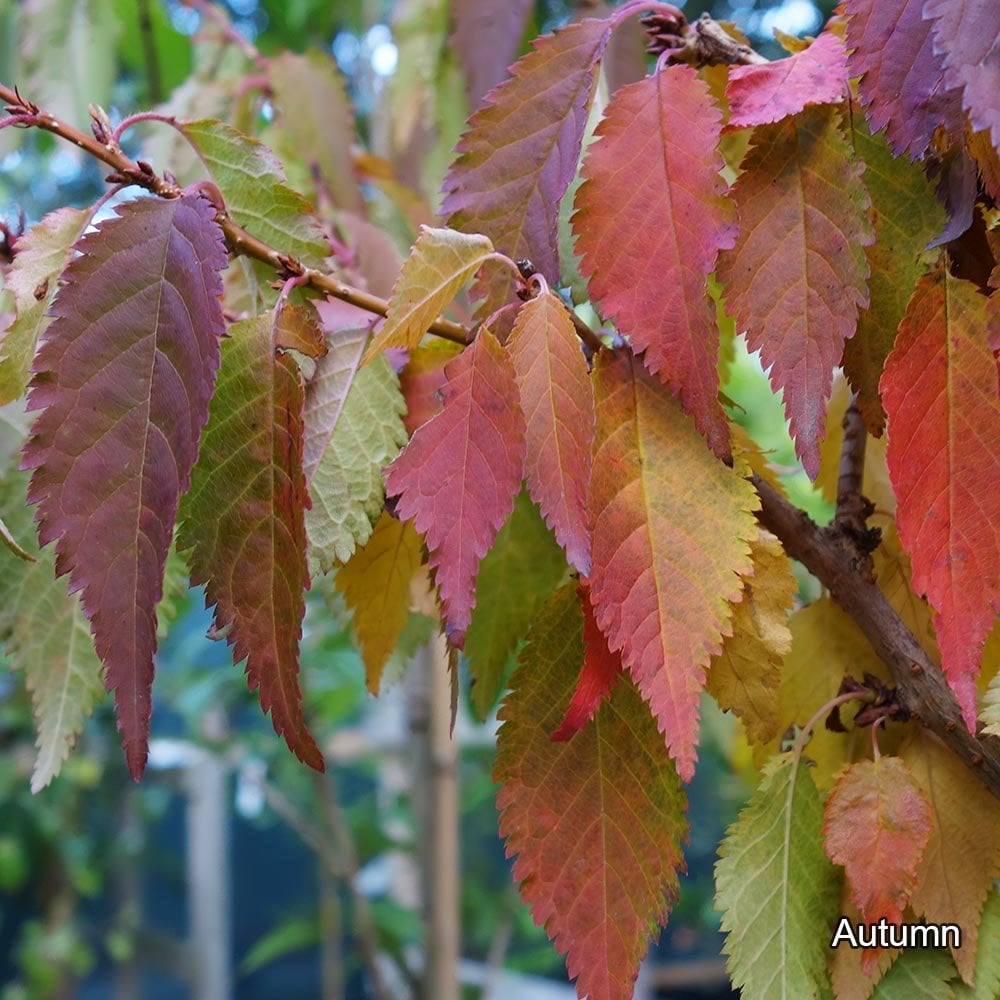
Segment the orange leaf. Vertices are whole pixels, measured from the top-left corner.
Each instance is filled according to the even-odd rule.
[[[732,247],[736,237],[732,205],[725,198],[726,185],[720,174],[725,162],[717,151],[721,116],[706,84],[688,67],[675,67],[619,89],[611,99],[585,159],[573,222],[582,273],[588,277],[591,294],[642,354],[645,365],[676,392],[717,455],[727,457],[730,451],[728,425],[717,398],[719,338],[714,306],[708,298],[707,279],[715,267],[719,249]]]
[[[899,924],[916,883],[917,868],[932,831],[931,809],[926,796],[903,760],[897,757],[882,756],[876,761],[863,761],[850,766],[840,775],[827,800],[824,813],[824,834],[827,856],[844,867],[852,898],[866,923],[876,923],[883,918],[894,924]]]
[[[563,303],[547,290],[520,308],[508,346],[526,421],[526,474],[528,490],[571,562],[583,575],[590,571],[590,541],[586,509],[586,492],[589,479],[594,423],[593,391],[582,349]]]
[[[759,505],[751,486],[713,456],[680,405],[627,352],[601,352],[595,368],[595,393],[598,415],[595,454],[589,501],[594,526],[591,594],[597,622],[650,705],[683,780],[693,777],[698,729],[698,703],[711,656],[718,654],[733,608],[752,565],[748,541],[757,531],[751,512]]]
[[[871,242],[872,230],[866,216],[869,200],[860,179],[860,172],[841,133],[836,108],[817,107],[773,125],[758,126],[741,175],[734,188],[741,230],[734,249],[721,255],[719,272],[728,311],[735,316],[738,329],[746,329],[749,349],[759,350],[775,391],[782,391],[796,451],[811,479],[818,473],[826,401],[830,394],[834,368],[840,363],[845,341],[855,332],[859,308],[867,305],[868,265],[862,248]]]
[[[496,339],[486,331],[445,368],[449,381],[442,391],[444,409],[420,428],[386,472],[386,495],[398,498],[397,510],[402,519],[411,520],[426,540],[441,597],[447,633],[454,647],[462,647],[475,601],[474,586],[478,565],[512,510],[522,477],[524,458],[524,421],[518,405],[511,405],[518,393],[511,363]]]
[[[890,477],[896,495],[899,537],[911,559],[913,588],[931,603],[944,670],[972,732],[976,722],[976,681],[984,644],[1000,608],[1000,441],[1000,399],[997,395],[995,364],[984,338],[987,301],[971,283],[952,277],[943,266],[920,281],[901,324],[896,346],[888,358],[880,386],[889,424],[887,458]]]
[[[685,797],[654,722],[631,681],[625,677],[591,722],[570,742],[553,742],[549,735],[567,708],[583,655],[580,608],[572,584],[555,593],[536,620],[511,681],[511,691],[501,708],[495,779],[502,784],[496,799],[508,856],[518,855],[512,869],[537,924],[543,925],[559,951],[566,954],[569,976],[577,978],[577,995],[603,1000],[629,1000],[648,938],[665,919],[678,890],[677,869],[684,869],[680,843],[686,838]]]

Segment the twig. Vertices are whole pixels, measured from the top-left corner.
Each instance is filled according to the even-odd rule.
[[[752,476],[752,481],[762,501],[758,521],[781,540],[789,556],[799,561],[818,578],[861,629],[880,658],[889,666],[896,687],[898,703],[914,718],[937,735],[955,752],[994,796],[1000,799],[1000,739],[987,735],[976,736],[968,731],[957,703],[939,666],[929,657],[871,577],[858,572],[868,557],[851,534],[835,523],[824,529],[818,527],[805,512],[793,506],[773,487],[759,476]]]
[[[663,57],[666,63],[685,63],[696,66],[715,65],[746,65],[763,64],[769,61],[751,48],[729,35],[722,25],[705,13],[693,25],[668,15],[653,14],[642,20],[650,40],[646,49],[652,54]]]
[[[86,134],[21,98],[17,92],[0,83],[0,96],[20,124],[41,128],[72,143],[112,168],[112,174],[107,178],[110,182],[135,184],[163,198],[178,198],[183,192],[174,180],[158,176],[144,160],[134,161],[123,152],[114,140],[113,133],[101,134],[101,139]],[[249,256],[268,264],[282,277],[302,277],[306,283],[318,290],[378,315],[385,316],[388,310],[388,301],[342,282],[333,275],[306,267],[294,258],[271,247],[242,228],[228,214],[221,214],[218,220],[232,254]],[[461,344],[471,342],[471,332],[460,324],[441,318],[430,325],[428,332]]]
[[[853,394],[843,419],[843,442],[840,459],[837,492],[835,522],[840,529],[852,536],[866,555],[875,550],[881,540],[880,529],[867,527],[866,521],[874,512],[874,506],[862,493],[867,435],[867,428],[858,408],[856,398]],[[870,575],[872,569],[870,559],[864,570]]]

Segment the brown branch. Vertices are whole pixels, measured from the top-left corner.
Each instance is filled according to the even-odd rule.
[[[939,666],[931,659],[889,603],[866,568],[870,558],[851,533],[835,522],[825,530],[817,526],[805,512],[794,507],[773,487],[759,476],[750,477],[762,501],[759,522],[781,540],[789,556],[799,561],[814,574],[861,629],[880,658],[887,664],[894,680],[900,705],[915,719],[942,739],[968,766],[991,793],[1000,799],[1000,739],[987,735],[976,736],[968,731],[957,703]]]

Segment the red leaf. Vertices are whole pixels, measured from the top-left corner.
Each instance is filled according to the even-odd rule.
[[[602,702],[610,696],[623,671],[621,657],[608,648],[607,640],[597,624],[589,595],[589,588],[582,585],[578,588],[579,599],[583,616],[583,665],[571,701],[561,722],[550,738],[558,743],[568,740],[581,731],[594,717]]]
[[[612,21],[586,19],[534,40],[532,50],[512,67],[512,76],[486,95],[481,107],[469,118],[469,126],[455,147],[458,155],[444,182],[445,195],[441,209],[450,227],[489,236],[498,250],[516,258],[528,258],[552,284],[559,279],[557,224],[559,202],[574,175],[593,91],[597,66],[610,38]],[[497,272],[488,301],[490,311],[507,300],[514,280],[507,272]]]
[[[590,538],[586,508],[586,493],[589,480],[594,423],[593,391],[585,358],[564,304],[547,290],[520,308],[508,348],[517,380],[522,410],[526,420],[526,474],[528,489],[570,561],[584,576],[590,571]]]
[[[532,4],[531,0],[455,0],[454,9],[455,30],[452,35],[452,43],[460,59],[466,77],[470,107],[476,108],[485,94],[505,79],[508,67],[516,58]]]
[[[746,328],[748,348],[759,351],[775,391],[782,390],[796,451],[811,478],[819,470],[819,443],[823,436],[826,401],[830,396],[834,369],[840,362],[845,342],[856,330],[859,308],[868,305],[866,281],[869,270],[863,247],[871,243],[873,233],[866,215],[870,200],[860,180],[860,167],[843,138],[835,108],[814,108],[777,124],[758,127],[734,191],[741,231],[734,250],[721,255],[719,269],[727,310],[735,316],[737,329]]]
[[[174,200],[140,199],[116,208],[118,215],[78,242],[52,309],[53,321],[36,356],[28,409],[41,409],[24,452],[24,467],[34,469],[28,500],[37,504],[40,544],[57,541],[56,573],[70,573],[70,591],[80,590],[110,691],[115,690],[117,715],[130,772],[138,780],[144,768],[147,754],[158,602],[179,499],[188,486],[219,363],[219,339],[224,330],[219,271],[227,265],[226,250],[209,201],[193,193]]]
[[[271,712],[274,727],[298,758],[321,772],[324,760],[304,721],[298,679],[301,624],[305,609],[303,591],[309,587],[304,512],[310,501],[302,465],[304,392],[299,369],[290,355],[275,352],[278,330],[271,313],[233,324],[223,347],[223,362],[190,491],[184,499],[177,546],[186,553],[193,585],[206,584],[206,607],[215,606],[214,621],[219,632],[227,630],[236,663],[245,658],[249,689],[259,689],[262,710]]]
[[[630,1000],[639,966],[650,936],[663,923],[678,892],[677,871],[684,867],[681,845],[686,836],[685,797],[651,716],[629,679],[624,677],[593,720],[569,743],[551,741],[549,734],[568,704],[582,658],[580,609],[572,585],[558,590],[536,619],[511,681],[511,691],[501,709],[494,779],[502,784],[496,799],[508,856],[517,855],[512,872],[537,924],[543,925],[559,951],[566,955],[568,974],[576,979],[577,994],[597,1000]]]
[[[844,866],[852,898],[866,923],[876,924],[882,919],[898,925],[916,884],[917,870],[932,831],[931,808],[926,796],[902,758],[884,756],[873,762],[864,761],[851,765],[838,778],[826,802],[824,813],[824,835],[827,855],[836,863]]]
[[[461,648],[475,602],[474,585],[478,565],[512,510],[524,471],[524,419],[516,404],[517,388],[511,364],[496,339],[486,332],[445,367],[449,381],[442,391],[444,409],[416,431],[408,445],[386,472],[386,495],[398,498],[397,510],[401,518],[411,521],[426,540],[444,610],[447,633],[453,646]]]
[[[972,283],[954,278],[941,267],[920,281],[900,326],[896,344],[887,360],[880,387],[888,421],[887,463],[896,499],[899,536],[912,562],[912,587],[932,604],[943,668],[971,731],[976,731],[976,684],[983,644],[1000,609],[1000,434],[1000,399],[997,395],[995,364],[984,338],[987,300]]]
[[[715,310],[707,295],[707,275],[714,270],[719,250],[732,247],[736,236],[732,206],[725,198],[726,185],[720,174],[725,162],[717,151],[721,117],[707,86],[689,67],[676,67],[616,91],[596,131],[597,141],[589,146],[582,173],[586,179],[576,195],[577,211],[573,217],[582,274],[588,275],[591,294],[643,355],[644,364],[676,392],[717,455],[729,456],[729,428],[717,398],[719,338]]]
[[[698,731],[698,704],[710,659],[721,651],[722,635],[752,564],[747,540],[757,534],[752,512],[758,502],[750,485],[711,454],[689,418],[671,396],[627,352],[601,352],[595,370],[597,433],[589,501],[593,524],[593,559],[591,597],[598,623],[653,710],[683,780],[693,777]]]
[[[726,94],[730,107],[729,127],[748,127],[776,122],[783,118],[797,114],[807,106],[839,102],[847,94],[847,62],[843,42],[831,32],[822,33],[807,49],[774,62],[733,67],[730,71]]]
[[[945,84],[961,92],[962,107],[967,111],[974,131],[989,131],[994,147],[1000,150],[1000,5],[994,0],[926,0],[922,16],[933,21],[934,50],[944,58]]]
[[[873,133],[885,127],[888,141],[897,155],[908,154],[912,160],[923,156],[938,125],[960,121],[958,95],[943,84],[944,62],[934,50],[930,21],[923,20],[924,0],[847,0],[847,45],[852,51],[847,60],[851,76],[861,76],[859,87],[861,102],[867,106],[867,116]]]

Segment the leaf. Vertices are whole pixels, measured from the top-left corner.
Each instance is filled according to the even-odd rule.
[[[1000,736],[1000,673],[996,673],[991,681],[983,697],[982,705],[980,709],[979,718],[982,728],[982,732],[996,736]]]
[[[529,491],[571,562],[584,576],[590,571],[590,538],[586,506],[595,420],[593,392],[586,360],[565,306],[555,295],[546,290],[520,308],[508,345],[508,352],[513,365],[526,425],[526,478]]]
[[[985,898],[1000,870],[1000,803],[986,791],[966,765],[925,729],[904,741],[900,754],[927,795],[932,810],[933,828],[918,874],[917,884],[911,898],[912,909],[931,923],[956,923],[961,929],[961,948],[951,950],[957,967],[965,982],[971,981],[979,937],[979,927]]]
[[[372,694],[378,693],[383,670],[407,623],[410,607],[410,585],[422,561],[422,542],[411,524],[398,521],[383,511],[368,540],[337,573],[335,583],[353,614],[354,630],[360,644],[362,659],[365,665],[367,687]]]
[[[720,258],[719,277],[724,287],[727,310],[736,317],[737,328],[746,328],[748,349],[759,350],[775,391],[782,391],[796,452],[811,479],[818,471],[825,403],[830,394],[834,367],[840,362],[845,341],[854,333],[859,309],[867,305],[866,279],[869,272],[863,249],[873,238],[866,216],[868,198],[839,127],[836,108],[814,108],[777,124],[758,127],[734,191],[741,229],[735,248]]]
[[[138,780],[146,761],[158,602],[179,499],[188,486],[219,363],[219,339],[224,331],[218,273],[226,264],[226,250],[209,201],[189,193],[175,200],[141,199],[118,206],[117,215],[79,241],[51,310],[54,318],[37,353],[28,406],[39,413],[24,451],[24,467],[34,469],[28,497],[40,506],[36,515],[40,543],[57,541],[56,572],[69,574],[71,591],[79,590],[110,690],[115,690],[118,721],[131,774]]]
[[[926,796],[903,761],[899,757],[882,756],[873,761],[860,761],[844,770],[834,785],[825,805],[823,832],[827,854],[833,862],[844,867],[852,898],[866,924],[877,924],[882,920],[899,925],[916,883],[917,869],[931,834],[931,808]]]
[[[870,271],[870,304],[860,313],[857,332],[845,345],[844,370],[858,395],[858,404],[871,433],[879,435],[885,427],[885,417],[878,391],[878,384],[884,365],[917,280],[927,270],[921,259],[922,251],[942,229],[945,223],[945,214],[921,168],[893,155],[883,137],[871,135],[860,121],[855,118],[852,134],[853,147],[865,164],[864,181],[872,202],[872,219],[876,239],[866,250]]]
[[[844,676],[849,674],[859,679],[867,672],[887,682],[890,678],[886,667],[876,655],[859,627],[831,598],[825,596],[794,613],[789,620],[793,646],[785,659],[781,679],[781,729],[804,725],[820,707],[838,694]],[[817,724],[804,752],[816,765],[811,772],[819,788],[828,788],[844,764],[870,754],[871,740],[867,731],[848,728],[848,733],[837,733]],[[847,725],[853,718],[856,706],[841,706],[841,715]]]
[[[630,681],[624,679],[590,724],[569,743],[552,742],[548,736],[567,707],[582,657],[581,616],[574,585],[558,590],[536,619],[512,680],[512,690],[501,708],[495,780],[501,783],[497,803],[508,856],[517,856],[512,870],[533,916],[567,958],[567,968],[580,996],[614,1000],[628,1000],[650,935],[666,920],[669,907],[678,894],[677,871],[684,868],[681,845],[687,834],[684,794],[650,714]]]
[[[901,954],[872,995],[872,1000],[957,1000],[956,988],[948,982],[954,977],[954,965],[943,950],[908,949]]]
[[[364,358],[364,364],[387,348],[394,347],[414,350],[427,330],[449,304],[464,284],[493,253],[493,246],[488,238],[478,235],[469,235],[451,230],[421,226],[417,241],[403,266],[394,288],[385,322],[378,331]]]
[[[31,365],[39,338],[49,323],[48,311],[56,294],[59,277],[69,260],[72,245],[80,238],[91,219],[91,211],[61,208],[45,216],[41,221],[18,238],[16,256],[6,276],[7,289],[14,297],[16,317],[3,334],[0,343],[0,405],[18,398],[26,391]]]
[[[18,543],[37,553],[30,564],[6,562],[0,575],[0,631],[13,667],[23,672],[32,700],[37,752],[30,787],[36,794],[57,776],[103,689],[100,664],[78,596],[67,596],[65,584],[56,578],[53,549],[35,550],[31,512],[25,501],[27,477],[10,469],[0,479],[0,514],[10,526]]]
[[[722,930],[727,934],[724,949],[731,978],[745,1000],[819,1000],[831,994],[825,963],[839,901],[835,868],[823,852],[821,837],[822,801],[807,769],[795,754],[784,754],[769,761],[760,784],[721,844],[716,867],[716,907],[722,911]]]
[[[274,341],[277,348],[283,350],[294,350],[314,360],[324,357],[329,352],[324,333],[320,326],[312,306],[304,307],[284,304],[274,322]]]
[[[585,19],[534,40],[532,50],[511,68],[511,76],[485,97],[455,149],[458,155],[445,180],[441,210],[452,228],[487,234],[498,249],[515,259],[526,258],[555,286],[559,277],[558,242],[558,204],[573,178],[595,84],[596,69],[611,35],[612,21]],[[515,282],[506,272],[489,286],[488,309],[495,309],[507,300]]]
[[[383,356],[354,375],[339,415],[328,435],[327,443],[310,480],[312,503],[306,522],[313,563],[325,572],[336,562],[347,562],[357,547],[367,542],[384,506],[383,468],[396,458],[406,438],[401,416],[405,408],[397,377]],[[306,437],[314,438],[315,422]],[[312,410],[309,416],[315,418],[318,411]]]
[[[454,5],[455,28],[450,40],[458,54],[466,76],[470,105],[474,108],[478,106],[485,94],[506,79],[508,66],[515,60],[532,6],[530,0],[458,0]]]
[[[777,539],[762,533],[751,544],[754,574],[745,580],[743,597],[733,608],[732,635],[724,640],[721,653],[713,660],[705,686],[721,708],[732,710],[741,718],[751,743],[766,744],[779,733],[781,666],[792,645],[792,637],[788,625],[788,615],[798,588],[789,560]]]
[[[930,21],[922,19],[925,0],[847,0],[846,9],[848,16],[846,42],[849,50],[848,67],[851,76],[860,76],[859,91],[872,132],[886,130],[886,137],[897,157],[906,154],[912,159],[922,158],[937,126],[956,122],[960,115],[957,95],[943,84],[944,63],[933,43]]]
[[[708,296],[708,275],[714,270],[720,249],[733,247],[736,235],[732,205],[725,199],[726,185],[720,174],[724,164],[718,149],[721,115],[705,83],[688,67],[675,67],[620,89],[613,95],[586,156],[573,222],[582,273],[588,278],[591,295],[642,355],[645,366],[674,391],[720,458],[730,454],[728,424],[717,398],[719,338],[715,309]]]
[[[339,330],[328,336],[328,353],[318,361],[315,371],[306,388],[305,407],[304,458],[303,463],[307,480],[311,480],[330,442],[342,415],[347,397],[358,370],[369,333],[367,328],[353,327]],[[321,317],[325,323],[326,315],[320,303]]]
[[[364,201],[353,167],[352,146],[357,144],[353,112],[342,77],[329,53],[313,50],[303,54],[282,52],[267,61],[268,76],[275,100],[282,113],[281,124],[301,160],[315,169],[336,208],[359,213],[364,213]]]
[[[258,689],[263,711],[270,712],[274,727],[299,759],[322,772],[323,758],[305,723],[298,680],[301,625],[305,609],[303,591],[309,587],[304,512],[309,502],[302,462],[302,416],[304,393],[298,367],[289,355],[276,351],[277,326],[273,312],[233,324],[223,347],[223,362],[190,491],[184,499],[177,548],[186,555],[193,585],[206,584],[206,607],[214,607],[214,628],[227,634],[237,664],[245,659],[249,690]]]
[[[407,409],[404,421],[409,436],[440,411],[443,406],[441,392],[447,382],[445,365],[462,351],[461,345],[441,339],[432,339],[412,352],[406,365],[400,375],[400,387],[406,401]]]
[[[485,719],[493,708],[504,687],[508,662],[540,609],[565,575],[566,563],[561,550],[526,492],[522,491],[515,502],[512,513],[498,533],[492,546],[480,563],[475,586],[476,603],[466,637],[465,651],[472,680],[471,703],[478,718]]]
[[[1000,994],[1000,891],[994,886],[989,892],[982,913],[973,977],[974,987],[969,987],[963,983],[953,986],[955,1000],[995,1000]]]
[[[1000,150],[1000,7],[985,0],[925,0],[923,18],[933,21],[934,52],[943,58],[946,85],[961,91],[962,107],[967,111],[972,128],[977,131],[989,130],[994,148]]]
[[[847,94],[847,60],[843,40],[832,32],[823,32],[806,48],[788,57],[767,63],[733,66],[730,70],[726,93],[730,114],[727,124],[729,128],[757,126],[776,122],[783,118],[796,115],[808,106],[840,102]]]
[[[912,561],[914,591],[928,599],[935,612],[934,620],[944,670],[972,731],[976,720],[975,678],[979,670],[983,644],[1000,609],[1000,538],[995,529],[1000,520],[1000,440],[987,429],[1000,426],[1000,400],[996,391],[996,366],[983,337],[986,300],[972,283],[952,277],[942,266],[918,283],[881,381],[882,396],[889,422],[888,466],[896,497],[899,536]]]
[[[718,655],[732,613],[729,602],[737,601],[751,567],[748,540],[757,535],[752,512],[759,504],[750,484],[713,457],[681,407],[626,352],[601,352],[594,367],[597,428],[589,501],[593,525],[593,566],[590,581],[596,619],[613,652],[621,651],[624,665],[651,706],[683,781],[693,777],[698,731],[698,702],[711,656]]]
[[[324,268],[330,250],[317,222],[310,216],[311,206],[300,194],[287,185],[283,166],[271,150],[259,141],[222,122],[210,118],[180,124],[181,131],[194,145],[203,164],[222,193],[228,210],[235,221],[252,235],[310,267]]]
[[[551,736],[552,741],[567,741],[583,730],[594,717],[601,705],[610,695],[624,671],[620,655],[610,652],[606,638],[597,624],[589,594],[589,588],[580,584],[577,589],[583,618],[583,662],[570,703],[562,720]]]
[[[114,0],[26,0],[20,7],[18,18],[23,62],[21,83],[22,93],[28,95],[45,110],[89,132],[89,104],[108,106],[117,74],[117,61],[109,55],[115,52],[120,30],[114,7]]]
[[[516,404],[517,389],[513,369],[501,347],[488,332],[482,332],[465,351],[445,367],[449,382],[442,391],[444,409],[419,429],[386,474],[386,495],[398,498],[397,511],[425,537],[442,602],[447,633],[453,647],[462,648],[475,600],[474,585],[479,564],[512,510],[523,473],[524,451],[524,420]]]

